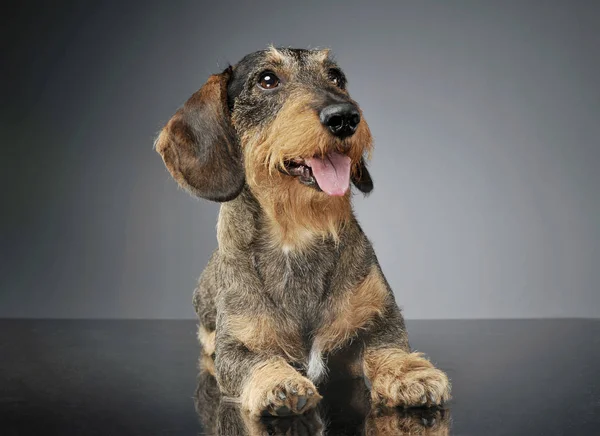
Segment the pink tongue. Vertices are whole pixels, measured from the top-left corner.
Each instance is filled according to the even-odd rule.
[[[327,154],[324,159],[314,157],[305,160],[306,164],[312,168],[313,174],[322,190],[329,195],[334,196],[344,196],[349,187],[351,161],[350,157],[334,152]]]

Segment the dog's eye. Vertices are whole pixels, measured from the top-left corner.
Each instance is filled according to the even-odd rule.
[[[328,72],[328,77],[331,82],[336,86],[342,89],[344,89],[346,84],[346,80],[343,74],[340,70],[334,69],[330,69]]]
[[[261,88],[266,89],[273,89],[279,86],[280,82],[279,78],[271,71],[266,71],[261,73],[259,77],[258,83]]]

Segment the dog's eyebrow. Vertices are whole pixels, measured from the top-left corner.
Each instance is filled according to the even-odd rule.
[[[324,48],[326,49],[317,50],[316,52],[316,56],[315,56],[318,61],[325,63],[326,61],[330,61],[331,62],[330,56],[330,52],[331,52],[329,48]]]
[[[271,44],[266,51],[265,56],[265,62],[271,63],[277,66],[282,66],[289,62],[289,60],[286,55],[273,46]]]

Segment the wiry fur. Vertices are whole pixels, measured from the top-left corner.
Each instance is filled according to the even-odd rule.
[[[355,133],[343,140],[331,134],[319,121],[319,110],[328,105],[342,103],[356,105],[341,82],[333,83],[328,74],[338,66],[329,58],[329,52],[272,48],[246,56],[240,63],[211,78],[169,122],[157,140],[157,148],[175,179],[193,194],[222,202],[217,228],[218,247],[202,275],[193,300],[200,322],[199,337],[207,354],[214,352],[214,369],[220,390],[227,396],[238,398],[243,408],[255,416],[263,412],[279,413],[282,407],[299,414],[314,406],[320,397],[315,386],[325,377],[328,368],[345,368],[354,375],[365,375],[373,388],[373,400],[386,405],[432,405],[449,398],[448,378],[420,355],[411,354],[402,316],[369,242],[353,215],[350,192],[336,198],[302,183],[285,171],[286,161],[325,155],[335,150],[351,157],[352,183],[364,193],[371,191],[372,181],[364,162],[371,149],[371,136],[366,122],[362,119]],[[282,80],[278,88],[265,91],[256,85],[261,71],[271,71]],[[425,394],[425,402],[416,393]],[[336,364],[344,360],[346,367]]]
[[[277,416],[279,408],[286,407],[290,411],[297,414],[313,408],[319,402],[321,398],[312,382],[301,375],[281,357],[276,357],[269,360],[262,362],[254,367],[249,379],[245,384],[240,396],[241,402],[245,409],[256,415],[260,414],[265,411]]]
[[[371,389],[372,399],[375,404],[381,404],[391,407],[399,405],[405,406],[418,405],[431,405],[447,401],[449,397],[449,382],[447,376],[442,372],[438,370],[420,353],[409,353],[393,348],[366,351],[364,359],[364,370],[367,377],[373,381]]]
[[[356,133],[350,137],[340,141],[323,129],[313,108],[314,97],[299,88],[291,92],[287,100],[272,123],[265,128],[256,127],[244,130],[241,136],[247,181],[250,188],[259,201],[270,221],[274,243],[294,246],[298,245],[302,246],[308,240],[307,236],[333,237],[337,239],[342,226],[346,224],[351,214],[350,193],[342,197],[331,197],[324,193],[306,188],[280,172],[277,168],[282,168],[285,161],[300,157],[318,155],[323,156],[332,149],[343,151],[352,159],[352,171],[357,176],[361,170],[360,166],[362,155],[371,151],[371,135],[366,122],[360,123]],[[234,111],[233,124],[243,126],[242,115],[237,115]]]

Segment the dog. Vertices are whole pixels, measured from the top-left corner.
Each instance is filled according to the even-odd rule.
[[[198,335],[204,355],[214,358],[214,373],[222,394],[238,402],[251,416],[301,414],[314,408],[321,398],[318,387],[327,377],[343,372],[366,380],[373,405],[390,407],[437,406],[450,399],[450,383],[445,373],[435,367],[424,355],[411,351],[403,317],[370,243],[356,219],[351,206],[351,185],[366,195],[374,188],[366,163],[372,148],[372,136],[361,110],[348,93],[346,76],[327,51],[270,47],[245,56],[239,63],[209,77],[206,83],[188,99],[163,128],[154,144],[169,172],[180,186],[195,196],[221,203],[217,227],[218,246],[199,280],[193,299],[199,322]]]

